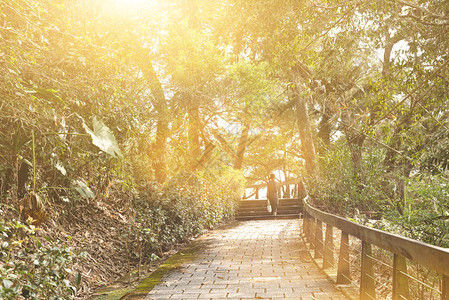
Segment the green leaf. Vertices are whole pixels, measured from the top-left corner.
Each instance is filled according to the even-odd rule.
[[[82,276],[80,272],[78,272],[75,277],[75,285],[78,286],[81,284]]]
[[[70,287],[70,281],[66,279],[64,279],[63,282],[66,287]]]
[[[65,104],[61,97],[57,95],[59,91],[52,89],[36,88],[34,89],[37,95],[49,101],[56,102],[61,104]]]
[[[55,168],[60,171],[62,175],[66,175],[67,173],[66,169],[64,167],[61,162],[58,161],[55,165]]]
[[[13,282],[7,279],[3,279],[3,286],[7,289],[9,289],[13,286]]]
[[[82,197],[89,198],[95,198],[95,195],[93,191],[83,182],[79,180],[76,180],[73,182],[75,190],[77,190]]]
[[[100,148],[103,151],[109,154],[114,157],[118,157],[123,158],[123,156],[118,145],[114,135],[112,131],[102,122],[95,117],[94,116],[93,123],[93,131],[83,122],[83,126],[88,134],[90,134],[92,138],[93,144]]]

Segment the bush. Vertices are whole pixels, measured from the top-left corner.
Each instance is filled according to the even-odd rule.
[[[74,276],[71,269],[76,257],[72,252],[70,248],[65,246],[63,242],[59,241],[54,241],[49,238],[43,239],[36,237],[36,228],[31,225],[23,224],[17,221],[7,223],[3,220],[0,220],[0,299],[69,299],[73,298],[76,292],[75,285],[80,284],[81,276],[79,273]]]
[[[361,223],[367,222],[369,218],[374,216],[381,219],[371,224],[381,229],[403,235],[427,243],[444,247],[449,247],[449,188],[447,179],[429,174],[417,173],[409,178],[405,178],[400,174],[386,171],[383,163],[384,151],[375,149],[364,153],[364,158],[360,169],[354,172],[349,149],[341,144],[330,151],[320,161],[320,177],[307,180],[314,205],[336,214],[354,219]],[[369,212],[366,216],[363,212]]]
[[[404,210],[400,211],[393,209],[385,211],[385,221],[396,227],[396,231],[411,238],[442,247],[449,247],[449,188],[447,180],[438,176],[429,176],[424,180],[417,176],[410,178],[407,183],[407,188],[403,202]]]
[[[335,145],[333,149],[327,152],[325,156],[319,160],[320,177],[316,178],[308,179],[307,184],[315,206],[324,207],[332,212],[345,216],[354,216],[362,212],[380,212],[385,204],[389,202],[388,197],[383,191],[388,188],[389,183],[385,180],[384,171],[381,166],[380,162],[383,156],[383,152],[378,150],[373,151],[365,155],[362,165],[360,170],[354,171],[350,151],[346,145]]]
[[[204,173],[182,173],[172,179],[164,186],[153,182],[140,184],[138,188],[138,196],[134,199],[133,208],[136,213],[129,239],[130,253],[145,261],[151,260],[155,254],[159,255],[164,251],[179,243],[184,242],[193,236],[200,234],[206,229],[210,229],[222,222],[228,221],[233,217],[236,204],[243,194],[244,180],[240,172],[230,169],[224,169],[216,174]]]

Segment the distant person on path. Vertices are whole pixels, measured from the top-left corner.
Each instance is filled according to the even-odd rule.
[[[276,181],[274,180],[276,179],[274,174],[270,174],[269,179],[269,181],[267,185],[267,197],[270,203],[272,209],[272,213],[275,217],[277,215],[278,201],[278,185]]]

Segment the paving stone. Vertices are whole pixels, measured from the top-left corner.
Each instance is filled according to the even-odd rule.
[[[242,222],[231,228],[213,231],[200,238],[206,246],[189,265],[185,265],[165,275],[159,284],[146,296],[145,300],[156,299],[294,299],[346,299],[311,261],[300,235],[301,220],[262,220]]]

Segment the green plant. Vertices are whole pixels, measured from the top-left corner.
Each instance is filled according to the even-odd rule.
[[[427,174],[425,179],[419,176],[411,177],[407,182],[406,196],[404,199],[404,208],[402,212],[394,209],[385,211],[385,218],[396,231],[407,236],[424,242],[443,247],[449,247],[449,228],[448,224],[449,220],[448,210],[449,204],[449,189],[447,180],[439,176],[431,176]]]
[[[40,239],[36,235],[37,228],[17,221],[7,222],[0,219],[0,298],[9,299],[70,299],[74,297],[76,293],[76,285],[80,285],[81,277],[80,273],[74,274],[72,267],[77,256],[61,241],[55,241],[49,238]]]
[[[225,168],[216,174],[204,173],[181,173],[170,181],[164,186],[154,183],[143,182],[137,186],[138,194],[133,201],[133,209],[135,216],[126,235],[128,241],[129,257],[142,262],[149,262],[154,258],[154,254],[161,255],[163,251],[169,249],[175,245],[184,242],[208,229],[212,228],[222,222],[229,220],[234,215],[235,203],[243,194],[244,180],[240,172]]]
[[[308,178],[308,186],[315,205],[321,206],[333,211],[344,216],[353,216],[361,212],[380,212],[384,204],[389,202],[388,196],[384,192],[386,183],[383,174],[384,170],[378,165],[383,156],[383,152],[374,150],[365,154],[365,158],[359,170],[354,170],[352,163],[350,151],[345,145],[337,144],[332,150],[328,151],[324,157],[319,161],[320,175],[318,178]]]

